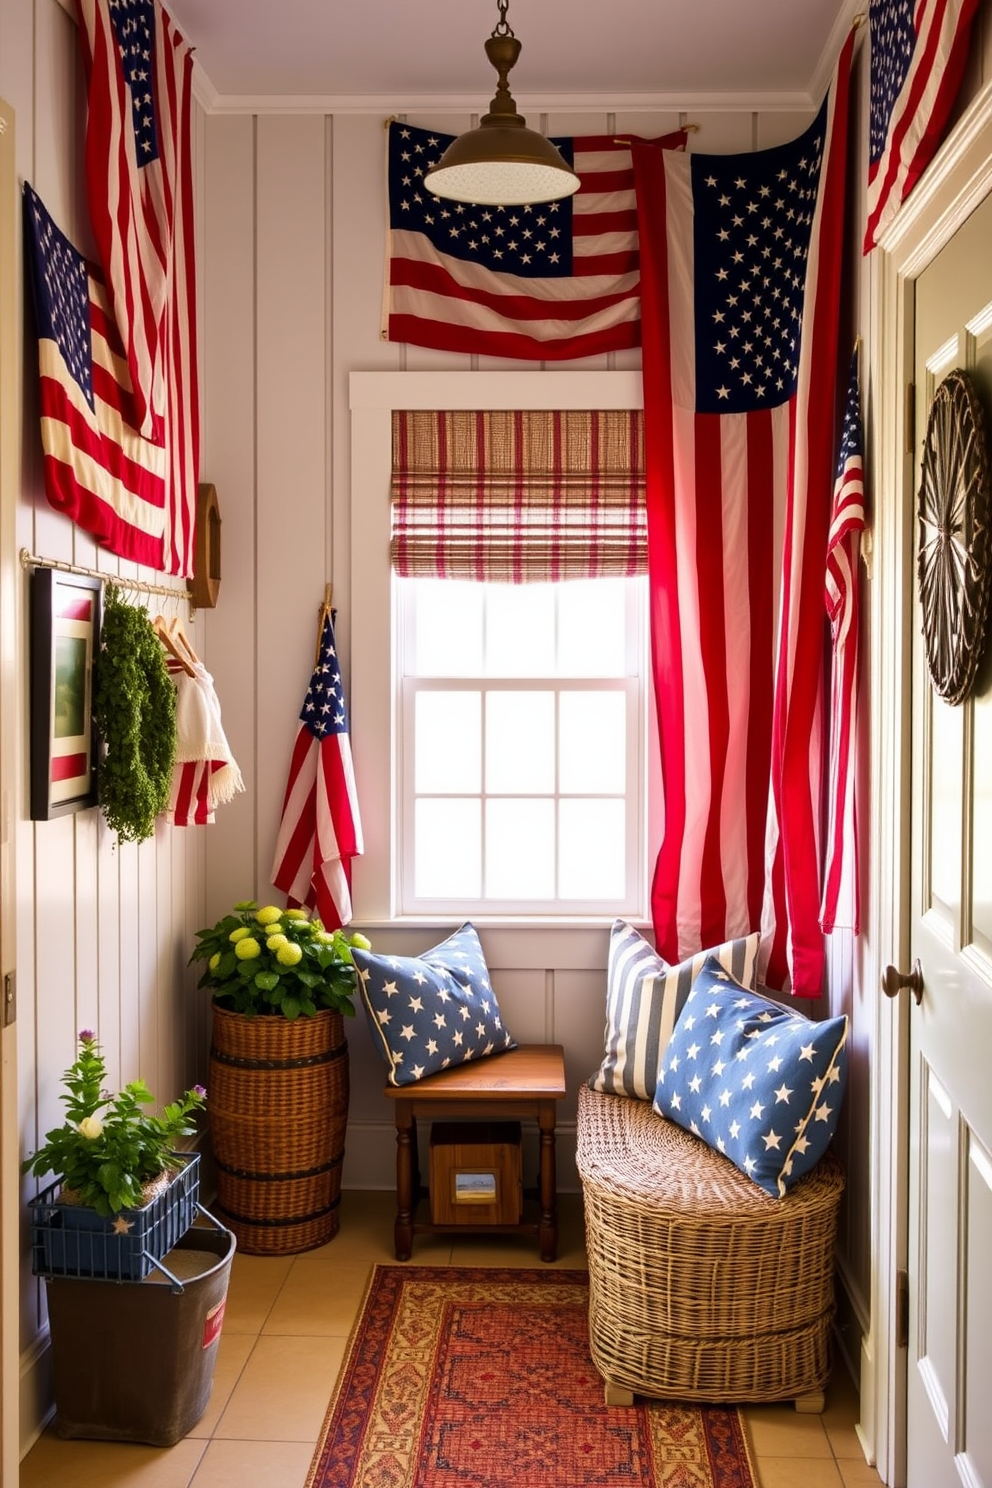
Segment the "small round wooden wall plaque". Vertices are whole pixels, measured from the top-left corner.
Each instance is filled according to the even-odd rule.
[[[927,662],[935,691],[950,704],[960,703],[970,694],[985,647],[990,580],[990,472],[984,409],[970,375],[962,369],[955,369],[939,384],[931,404],[924,444],[918,506],[918,579]]]
[[[216,491],[214,484],[200,484],[198,488],[194,553],[194,570],[190,585],[193,604],[198,608],[214,608],[217,603],[221,578],[221,522]]]

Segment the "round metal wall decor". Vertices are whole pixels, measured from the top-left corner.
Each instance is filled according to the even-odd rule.
[[[984,409],[969,373],[956,368],[939,384],[931,404],[924,444],[918,506],[918,579],[927,661],[935,691],[950,704],[961,703],[971,690],[984,649],[990,585],[990,475]]]

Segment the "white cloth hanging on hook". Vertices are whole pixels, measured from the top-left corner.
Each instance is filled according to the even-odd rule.
[[[215,808],[228,802],[245,789],[243,779],[224,732],[220,707],[211,676],[198,660],[189,672],[170,659],[169,670],[177,690],[176,730],[177,740],[170,804],[165,817],[177,827],[213,823]]]

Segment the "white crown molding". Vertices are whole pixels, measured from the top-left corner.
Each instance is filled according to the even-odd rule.
[[[859,27],[859,34],[855,40],[855,50],[862,45],[867,34],[867,14],[868,0],[844,0],[814,72],[809,91],[813,107],[818,108],[831,82],[838,57],[848,33],[859,15],[866,22]]]
[[[477,114],[488,101],[482,93],[402,96],[388,95],[219,95],[202,72],[194,75],[194,90],[205,111],[211,114],[294,114],[407,115],[414,124],[418,113],[463,115]],[[517,108],[526,116],[557,112],[624,113],[680,112],[694,115],[735,112],[806,112],[817,107],[820,100],[801,92],[768,94],[742,93],[710,94],[635,93],[536,95],[516,95]]]

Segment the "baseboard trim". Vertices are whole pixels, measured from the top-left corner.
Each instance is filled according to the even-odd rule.
[[[50,1334],[47,1324],[27,1348],[21,1352],[19,1376],[19,1461],[23,1459],[35,1444],[55,1414],[52,1384],[52,1368]]]

